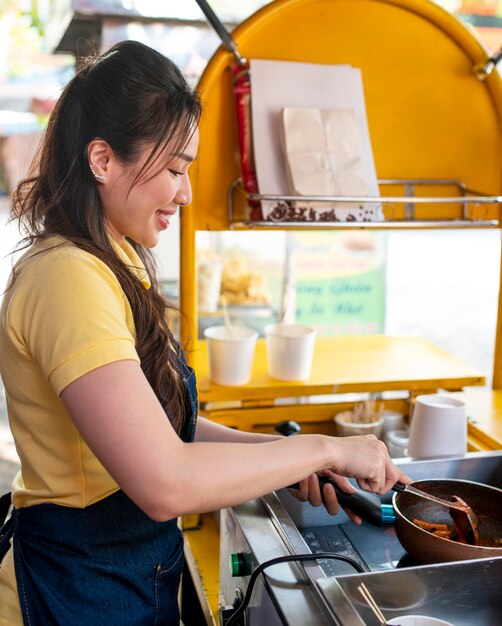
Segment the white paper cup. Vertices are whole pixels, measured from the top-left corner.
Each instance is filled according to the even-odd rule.
[[[223,264],[221,261],[213,260],[199,261],[197,272],[197,281],[198,309],[202,312],[213,312],[217,310],[218,302],[220,294],[222,278]]]
[[[411,421],[409,438],[408,455],[413,458],[424,458],[459,455],[467,453],[467,421],[465,404],[462,400],[439,394],[425,394],[417,397],[415,407]]]
[[[222,385],[231,386],[242,385],[248,383],[251,377],[253,359],[258,333],[252,329],[242,326],[230,326],[231,335],[225,326],[214,326],[207,328],[204,332],[207,342],[209,365],[209,375],[212,382]]]
[[[299,381],[309,379],[311,371],[316,333],[315,329],[303,325],[278,323],[266,325],[264,330],[266,338],[268,369],[269,375],[274,378],[287,381]]]

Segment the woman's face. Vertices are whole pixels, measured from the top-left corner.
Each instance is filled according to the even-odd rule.
[[[107,164],[104,182],[98,185],[105,212],[109,234],[119,243],[126,237],[148,248],[154,247],[158,242],[160,233],[168,228],[171,217],[177,212],[179,206],[190,204],[192,196],[188,172],[189,168],[196,156],[199,137],[196,129],[187,145],[183,149],[181,153],[171,154],[166,165],[151,178],[149,173],[131,188],[131,183],[148,158],[149,151],[145,150],[138,162],[130,165],[121,164],[113,155]]]

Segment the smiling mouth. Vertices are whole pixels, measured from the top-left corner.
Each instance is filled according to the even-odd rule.
[[[169,221],[173,214],[172,212],[163,211],[161,210],[157,210],[156,213],[158,220],[163,228],[167,228],[169,225]]]

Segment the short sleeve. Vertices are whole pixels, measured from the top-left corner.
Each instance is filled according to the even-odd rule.
[[[18,328],[17,338],[22,342],[27,353],[31,354],[58,395],[72,382],[96,368],[120,360],[140,360],[135,347],[134,324],[130,307],[117,279],[108,266],[92,255],[67,245],[44,254],[42,259],[25,270],[26,276],[9,312],[10,323]]]

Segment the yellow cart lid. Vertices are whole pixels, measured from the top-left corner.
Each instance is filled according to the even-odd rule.
[[[500,195],[502,186],[502,80],[495,70],[484,80],[477,79],[473,68],[488,61],[489,56],[471,32],[451,14],[428,0],[278,0],[266,6],[236,28],[232,35],[241,54],[247,58],[283,60],[330,64],[349,64],[362,70],[368,120],[378,178],[411,178],[456,179],[464,182],[469,188],[488,195]],[[211,59],[199,83],[205,111],[200,126],[200,153],[191,173],[194,201],[182,217],[188,230],[223,230],[228,228],[227,195],[230,184],[240,176],[232,79],[229,68],[234,61],[230,53],[220,47]],[[498,218],[498,210],[492,206],[493,213],[485,217]]]

